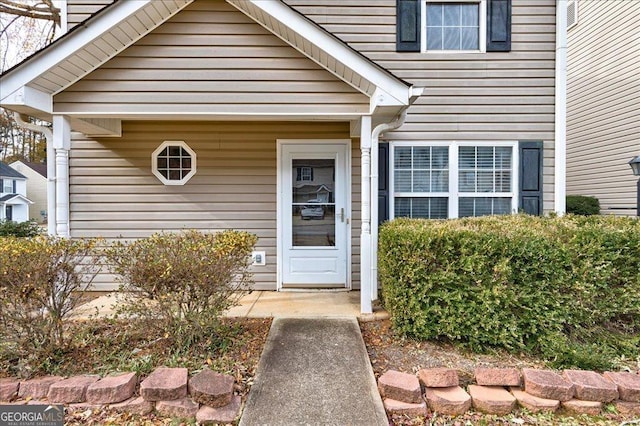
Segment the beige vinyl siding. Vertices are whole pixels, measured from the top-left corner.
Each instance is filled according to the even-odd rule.
[[[276,285],[276,232],[277,184],[276,139],[344,139],[349,137],[349,123],[223,122],[140,122],[128,121],[123,123],[123,138],[89,138],[74,132],[70,157],[70,224],[72,237],[138,238],[162,231],[173,231],[192,228],[206,230],[239,229],[255,233],[259,238],[257,250],[266,250],[267,266],[254,268],[256,288],[274,290]],[[181,140],[186,142],[197,154],[197,172],[185,186],[165,186],[151,173],[151,154],[164,140]],[[352,149],[353,165],[353,245],[358,245],[359,225],[359,147],[355,142]],[[96,280],[96,290],[108,290],[114,287],[113,277],[105,273]],[[354,287],[359,288],[359,251],[355,246],[352,261]]]
[[[640,46],[638,42],[638,24],[640,20],[640,1],[587,1],[579,1],[578,24],[568,31],[567,186],[567,194],[595,196],[600,200],[602,214],[636,215],[636,181],[627,162],[640,153],[640,108]]]
[[[477,141],[482,142],[532,140],[544,140],[544,208],[546,212],[554,210],[554,143],[555,27],[555,0],[519,0],[513,2],[512,37],[512,52],[458,54],[442,53],[396,53],[395,40],[396,0],[284,0],[290,5],[395,75],[417,86],[426,88],[425,93],[409,108],[406,123],[399,130],[385,135],[384,139],[391,141]]]
[[[101,67],[54,97],[54,111],[61,113],[169,113],[178,110],[184,113],[269,113],[314,114],[333,113],[368,113],[369,99],[298,52],[222,0],[211,0],[194,3]]]
[[[114,0],[66,0],[67,16],[67,31],[70,30],[106,6],[114,2]]]

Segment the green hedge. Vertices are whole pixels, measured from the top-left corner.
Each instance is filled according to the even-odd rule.
[[[379,255],[383,303],[390,313],[394,327],[404,335],[422,339],[445,339],[461,343],[477,351],[501,348],[543,356],[558,365],[585,368],[607,368],[620,355],[637,356],[640,324],[640,221],[630,218],[568,216],[563,218],[546,218],[518,215],[439,221],[401,219],[390,222],[381,228]]]
[[[599,201],[596,197],[577,195],[567,195],[566,198],[566,207],[567,213],[579,215],[598,215],[600,212],[600,206]]]
[[[0,220],[0,237],[8,237],[12,236],[17,237],[34,237],[42,233],[41,229],[36,222],[32,221],[22,222],[16,222],[8,220]]]

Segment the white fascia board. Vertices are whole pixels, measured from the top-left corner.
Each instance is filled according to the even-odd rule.
[[[316,25],[305,19],[285,4],[279,1],[246,0],[245,2],[251,4],[306,39],[314,45],[372,83],[382,92],[386,93],[396,101],[395,105],[409,105],[410,87],[382,70],[352,50],[342,42],[319,29]],[[385,102],[392,102],[390,98]],[[233,6],[233,0],[229,1]]]
[[[109,7],[100,18],[88,24],[76,29],[74,33],[63,39],[59,40],[55,46],[38,54],[0,79],[0,86],[4,92],[13,93],[72,55],[88,44],[119,24],[123,20],[134,14],[154,0],[137,0],[135,1],[120,1]]]
[[[27,86],[22,86],[7,96],[0,99],[0,105],[9,109],[14,109],[11,107],[29,107],[44,112],[51,113],[53,109],[53,97],[52,95]]]

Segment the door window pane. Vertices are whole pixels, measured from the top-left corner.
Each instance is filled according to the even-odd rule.
[[[335,197],[334,191],[335,185],[335,159],[293,159],[292,164],[292,170],[295,175],[292,181],[292,236],[293,246],[300,247],[318,247],[335,246],[336,224]]]

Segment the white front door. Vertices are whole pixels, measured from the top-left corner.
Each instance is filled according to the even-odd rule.
[[[349,288],[349,282],[347,278],[348,266],[349,193],[348,188],[348,142],[338,141],[316,141],[310,140],[303,143],[281,142],[279,171],[280,187],[279,195],[280,213],[279,223],[280,265],[280,288]]]

